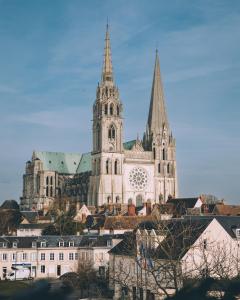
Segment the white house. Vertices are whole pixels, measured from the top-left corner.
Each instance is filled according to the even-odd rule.
[[[218,278],[223,275],[229,277],[235,276],[239,266],[240,258],[239,254],[240,222],[240,217],[196,217],[180,219],[155,223],[145,222],[139,228],[136,233],[129,233],[117,246],[110,250],[110,263],[109,267],[110,275],[110,285],[114,292],[114,299],[118,299],[122,297],[128,299],[163,299],[182,287],[184,278],[199,278],[207,275]]]

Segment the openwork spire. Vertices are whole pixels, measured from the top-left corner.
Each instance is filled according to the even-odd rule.
[[[104,58],[102,74],[102,82],[113,82],[113,73],[111,57],[110,37],[109,34],[109,26],[107,23],[106,32],[105,43]]]
[[[164,96],[162,81],[161,82],[160,66],[158,52],[156,49],[156,54],[154,72],[152,87],[150,105],[148,119],[148,126],[147,126],[150,134],[160,134],[162,131],[163,127],[168,127],[168,122],[167,115],[165,107]]]

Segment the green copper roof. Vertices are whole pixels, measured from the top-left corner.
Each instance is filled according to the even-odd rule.
[[[34,152],[35,158],[36,158],[40,159],[43,163],[43,169],[46,170],[53,171],[57,171],[58,173],[67,174],[75,174],[76,172],[81,159],[81,154],[73,153],[52,152],[39,151],[35,151],[37,152]]]
[[[125,150],[131,150],[136,141],[137,140],[133,140],[123,143],[123,146]]]
[[[82,154],[82,156],[76,172],[76,173],[80,173],[87,172],[92,170],[91,159],[91,153],[86,153]]]

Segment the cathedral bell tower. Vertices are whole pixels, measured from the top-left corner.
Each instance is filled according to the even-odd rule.
[[[178,194],[178,189],[176,165],[176,145],[169,124],[165,104],[163,88],[161,77],[158,51],[156,51],[155,63],[153,81],[152,85],[150,105],[146,130],[143,139],[144,148],[148,151],[152,151],[152,155],[154,162],[155,198],[156,202],[165,203],[169,197],[177,198]]]
[[[110,41],[109,32],[109,26],[107,25],[105,40],[104,59],[101,80],[100,84],[98,84],[96,94],[96,99],[93,106],[93,139],[92,162],[92,175],[90,179],[89,205],[94,205],[98,206],[103,204],[121,202],[122,200],[122,173],[123,151],[123,137],[122,105],[119,96],[119,92],[114,82],[113,70],[112,66]]]

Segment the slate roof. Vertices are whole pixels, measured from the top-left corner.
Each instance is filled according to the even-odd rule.
[[[119,234],[117,235],[107,235],[93,236],[89,236],[87,235],[82,237],[82,239],[79,245],[79,247],[85,247],[89,248],[96,247],[111,247],[112,245],[112,240],[115,239],[122,239],[123,237],[123,235]],[[110,240],[110,244],[109,242]]]
[[[236,238],[235,230],[236,228],[240,229],[240,216],[215,216],[215,218],[228,233],[232,238]]]
[[[5,200],[1,206],[0,205],[0,209],[6,209],[19,210],[19,204],[14,200]]]
[[[90,247],[88,246],[95,247],[108,247],[112,246],[106,241],[116,239],[121,239],[123,235],[107,235],[97,236],[91,235],[83,236],[79,236],[73,235],[75,236],[38,236],[40,237],[33,236],[29,237],[27,236],[22,237],[14,236],[0,236],[0,246],[3,242],[7,243],[7,248],[12,248],[13,242],[18,242],[18,248],[32,248],[32,243],[37,241],[37,247],[40,247],[41,242],[46,242],[46,248],[59,248],[59,241],[64,242],[64,247],[71,247],[68,242],[74,242],[74,247]]]
[[[155,250],[151,251],[151,257],[155,257],[158,259],[175,259],[183,257],[184,255],[190,247],[197,239],[210,223],[213,219],[207,218],[200,220],[195,220],[177,219],[173,220],[163,221],[162,233],[166,234],[166,238],[158,246]],[[117,245],[108,252],[112,254],[117,255],[136,256],[136,237],[135,233],[124,234],[124,239]],[[160,223],[156,224],[155,222],[145,222],[140,224],[139,228],[148,230],[155,229],[159,229]]]
[[[44,170],[55,171],[62,174],[75,174],[79,165],[81,158],[81,154],[75,153],[52,152],[39,151],[35,151],[35,157],[39,159],[43,162],[43,168]]]
[[[31,223],[34,223],[38,218],[38,212],[36,211],[21,211],[22,216],[26,219]]]
[[[220,224],[227,232],[232,238],[236,238],[235,229],[238,228],[240,229],[240,216],[229,216],[208,215],[204,216],[186,216],[184,217],[185,219],[198,220],[200,221],[205,219],[210,220],[216,219]]]
[[[177,206],[181,206],[185,208],[194,208],[194,207],[197,202],[199,198],[172,198],[167,200],[167,204],[171,204],[170,203]]]
[[[136,254],[136,237],[135,233],[131,232],[130,232],[123,234],[123,238],[121,242],[119,243],[109,251],[107,252],[110,254],[116,255],[135,256]]]

